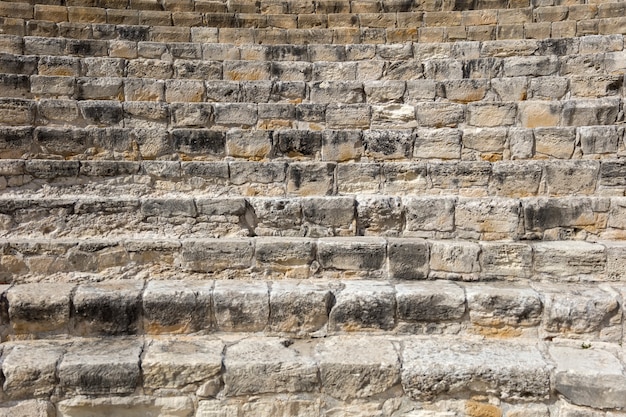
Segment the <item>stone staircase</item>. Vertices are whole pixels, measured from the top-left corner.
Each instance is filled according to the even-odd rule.
[[[626,2],[595,0],[258,0],[0,0],[0,417],[626,417],[625,325],[626,272],[626,127],[624,123]]]

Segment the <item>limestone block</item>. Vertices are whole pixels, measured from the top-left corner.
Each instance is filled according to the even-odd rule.
[[[144,217],[144,218],[157,216],[166,218],[171,217],[195,217],[197,213],[196,207],[194,201],[190,199],[182,200],[183,199],[163,198],[151,198],[141,201],[141,213]]]
[[[404,197],[402,203],[404,207],[406,221],[406,234],[411,234],[408,232],[449,232],[454,230],[454,223],[455,201],[453,198],[432,197]]]
[[[615,123],[619,114],[620,104],[620,100],[607,98],[598,100],[572,100],[565,103],[563,109],[563,123],[567,126],[605,125],[610,125]]]
[[[499,277],[525,277],[530,278],[532,274],[532,247],[524,243],[504,242],[481,242],[481,269],[486,276]]]
[[[502,162],[493,165],[492,171],[492,175],[489,187],[490,192],[498,196],[515,197],[525,197],[537,195],[544,168],[542,163],[528,162],[522,164],[514,162]]]
[[[139,59],[129,60],[126,70],[127,72],[127,77],[162,79],[167,79],[173,77],[173,70],[172,63],[164,60],[156,59]]]
[[[524,218],[525,227],[527,231],[543,232],[549,229],[560,227],[578,227],[591,226],[595,225],[597,220],[595,216],[591,200],[583,198],[555,199],[540,199],[527,200],[523,202]]]
[[[213,110],[212,106],[210,104],[200,103],[174,103],[169,106],[171,117],[171,122],[174,127],[209,127],[211,123]]]
[[[397,236],[401,233],[403,225],[402,216],[402,205],[399,197],[369,196],[363,196],[359,195],[356,200],[357,224],[357,235],[362,236],[374,235],[375,236]]]
[[[493,283],[495,284],[479,284],[465,286],[470,320],[473,325],[484,327],[480,332],[486,335],[517,335],[514,331],[507,332],[506,327],[535,326],[540,323],[543,310],[543,306],[539,296],[534,290],[528,287],[509,284]]]
[[[397,315],[399,321],[436,323],[448,321],[458,321],[465,313],[465,294],[462,288],[457,285],[447,281],[426,281],[424,282],[417,282],[396,284]]]
[[[314,157],[321,152],[322,144],[322,133],[308,130],[280,130],[274,133],[274,142],[278,151],[284,155],[291,158],[306,157]]]
[[[226,139],[224,132],[204,129],[176,129],[171,131],[172,142],[172,146],[174,150],[188,156],[200,156],[205,157],[209,156],[218,157],[222,157],[225,155]]]
[[[376,163],[356,163],[352,164],[338,164],[337,169],[337,190],[339,194],[347,194],[362,193],[366,194],[379,192],[381,179],[381,172],[380,165]]]
[[[30,125],[34,120],[34,113],[36,106],[34,102],[29,100],[25,100],[8,98],[0,99],[0,122],[9,126],[14,125]]]
[[[454,218],[455,225],[457,230],[464,230],[471,234],[476,233],[482,238],[486,240],[513,238],[517,236],[520,231],[520,219],[521,207],[518,200],[510,199],[460,199],[456,204]]]
[[[374,330],[391,330],[395,325],[395,317],[396,301],[393,287],[386,283],[371,281],[355,281],[344,281],[344,288],[339,292],[335,294],[337,301],[330,312],[329,321],[329,326],[331,330],[348,332]]]
[[[572,338],[599,337],[604,340],[618,341],[621,337],[621,313],[617,295],[592,286],[576,285],[571,285],[566,288],[557,284],[533,284],[541,295],[544,306],[544,316],[542,322],[542,330],[551,335],[562,335]]]
[[[181,80],[165,80],[165,99],[168,103],[179,102],[200,102],[204,100],[205,88],[203,81]]]
[[[222,238],[220,239],[206,239],[190,241],[183,241],[182,255],[182,267],[184,270],[197,272],[218,272],[230,269],[243,269],[251,267],[254,250],[254,242],[249,240],[227,239]]]
[[[258,112],[257,105],[253,104],[235,103],[218,103],[214,105],[215,123],[219,125],[233,127],[249,127],[255,125],[258,119]]]
[[[249,81],[270,80],[270,62],[256,61],[225,61],[223,67],[223,74],[224,80],[241,81]]]
[[[397,103],[401,102],[405,93],[406,86],[404,81],[384,80],[386,81],[366,81],[364,84],[364,90],[368,103]],[[408,43],[406,46],[410,46]],[[403,46],[402,44],[397,46]]]
[[[532,129],[514,128],[508,128],[508,140],[511,159],[515,160],[520,159],[527,159],[533,157],[535,145],[534,140],[534,134]]]
[[[319,362],[321,381],[324,393],[332,397],[347,400],[353,398],[365,398],[384,393],[399,383],[400,369],[400,362],[396,351],[392,343],[385,339],[374,337],[344,337],[324,340],[316,346],[315,355]]]
[[[472,103],[467,106],[468,116],[467,123],[470,125],[482,127],[498,127],[514,125],[516,120],[517,109],[515,103],[499,103],[495,104],[487,103]]]
[[[461,132],[457,129],[441,128],[439,129],[418,129],[415,138],[415,145],[413,151],[413,157],[423,159],[459,159],[461,154]]]
[[[313,359],[305,355],[301,355],[296,346],[291,344],[287,341],[277,338],[263,338],[251,337],[242,340],[231,346],[227,347],[224,362],[225,368],[224,377],[224,392],[226,396],[249,395],[256,395],[266,393],[308,392],[318,389],[317,365]]]
[[[433,241],[431,247],[430,266],[431,270],[456,273],[469,273],[480,272],[479,253],[480,255],[480,246],[476,243],[464,241]]]
[[[123,105],[123,109],[125,116],[125,126],[129,127],[138,128],[164,127],[169,121],[169,109],[167,105],[161,103],[149,102],[125,102]]]
[[[405,103],[416,103],[422,100],[434,100],[436,95],[437,83],[433,80],[424,79],[420,80],[412,80],[406,81],[406,86]]]
[[[426,163],[413,163],[409,162],[405,163],[383,164],[383,176],[385,180],[383,187],[385,194],[398,195],[402,195],[407,193],[414,194],[421,194],[429,187]]]
[[[371,119],[372,128],[377,129],[387,128],[394,129],[404,129],[413,128],[417,126],[415,115],[415,108],[413,105],[405,104],[386,104],[384,105],[372,105],[372,121]]]
[[[135,339],[117,338],[113,339],[99,339],[96,343],[87,339],[83,342],[76,342],[69,347],[58,365],[58,383],[62,391],[68,394],[81,395],[103,395],[130,394],[134,392],[140,380],[140,357],[143,347],[143,343]]]
[[[81,60],[80,62],[83,68],[82,72],[85,77],[124,77],[126,63],[124,59],[116,58],[90,57]],[[81,75],[77,73],[71,75]]]
[[[144,331],[149,334],[176,333],[190,333],[211,327],[211,297],[213,281],[198,282],[176,281],[151,281],[147,284],[142,297],[143,309]]]
[[[413,136],[411,130],[367,130],[363,132],[364,154],[370,158],[376,160],[399,159],[405,159],[410,158],[413,146]]]
[[[317,399],[303,399],[296,396],[286,398],[282,397],[263,399],[256,401],[250,401],[242,405],[241,409],[243,417],[252,417],[262,415],[281,417],[288,417],[295,415],[302,417],[315,417],[319,415],[321,411],[320,401]]]
[[[60,401],[57,406],[58,410],[58,417],[83,417],[87,415],[103,415],[112,414],[118,417],[153,416],[166,417],[190,417],[194,411],[194,405],[191,397],[155,397],[136,396],[118,397],[90,398],[86,397],[77,397]]]
[[[573,128],[556,128],[543,127],[534,129],[535,149],[536,154],[545,158],[570,159],[574,152],[576,141],[576,130]]]
[[[464,114],[465,106],[460,104],[444,103],[418,103],[416,106],[416,115],[419,126],[432,127],[438,128],[445,127],[455,127],[464,121]]]
[[[363,103],[365,100],[365,95],[362,83],[357,81],[322,81],[309,84],[311,102],[324,104],[335,103]]]
[[[516,57],[504,58],[503,70],[506,77],[529,76],[547,76],[557,74],[559,61],[556,56],[526,56],[524,57]]]
[[[545,182],[547,186],[547,192],[551,195],[591,195],[595,193],[596,189],[599,170],[599,163],[590,161],[554,161],[557,162],[545,165]],[[576,181],[571,180],[576,177]]]
[[[568,90],[568,79],[565,77],[540,77],[531,79],[528,91],[529,98],[536,99],[558,100],[564,97]]]
[[[334,176],[336,165],[331,163],[303,162],[301,163],[293,163],[289,164],[287,172],[287,191],[288,195],[308,196],[311,195],[331,195],[334,188]]]
[[[325,283],[285,280],[287,281],[277,281],[272,284],[270,295],[270,307],[269,326],[270,330],[278,332],[293,333],[299,335],[308,335],[323,329],[328,321],[328,317],[334,298],[329,285]]]
[[[163,80],[140,79],[128,79],[124,81],[124,96],[127,101],[164,101],[165,84]]]
[[[260,331],[264,330],[268,323],[269,313],[269,292],[266,282],[261,282],[216,281],[213,293],[213,306],[216,323],[218,330],[225,331],[234,331],[247,332]]]
[[[64,351],[64,346],[59,343],[44,341],[32,341],[6,345],[2,365],[2,370],[4,377],[3,391],[11,399],[39,398],[49,396],[54,390],[56,383],[56,366]]]
[[[370,124],[371,110],[369,106],[358,104],[340,104],[330,103],[326,110],[326,123],[328,128],[335,129],[363,129],[368,128]]]
[[[319,240],[318,245],[318,260],[322,268],[349,271],[369,271],[378,270],[383,267],[386,257],[386,243],[384,239],[371,237],[371,238],[360,237],[358,238],[324,238]]]
[[[606,246],[607,259],[606,276],[607,280],[616,281],[622,281],[626,276],[626,245],[622,242],[613,242],[609,241],[602,243]]]
[[[30,77],[30,92],[36,95],[55,96],[73,96],[75,89],[75,79],[72,77],[43,76],[34,75]]]
[[[322,134],[322,159],[326,161],[333,161],[342,162],[350,160],[358,160],[364,155],[364,145],[362,137],[362,132],[359,130],[325,130]]]
[[[120,126],[123,121],[123,111],[121,103],[102,100],[92,100],[88,101],[82,101],[78,104],[82,116],[85,120],[87,124],[96,127]]]
[[[313,64],[309,62],[294,62],[286,61],[288,62],[274,61],[271,67],[271,73],[282,81],[289,82],[296,82],[310,81],[312,77]]]
[[[44,400],[28,400],[16,403],[7,403],[1,406],[0,407],[0,417],[55,417],[55,408],[52,403]]]
[[[70,318],[70,298],[74,285],[66,284],[36,283],[38,284],[26,284],[14,286],[6,293],[9,317],[13,331],[17,334],[32,334],[67,330]]]
[[[419,239],[401,238],[403,239],[388,239],[388,246],[389,272],[390,278],[394,279],[409,280],[424,279],[428,276],[429,268],[429,256],[430,248],[427,241]]]
[[[303,221],[303,230],[306,236],[316,237],[337,236],[349,236],[355,234],[355,203],[353,198],[349,197],[309,197],[301,200]]]
[[[284,182],[286,178],[286,169],[287,165],[283,162],[240,162],[229,162],[230,172],[230,180],[232,184],[239,185],[250,183],[262,183],[267,184]]]
[[[606,256],[605,249],[602,245],[585,242],[564,241],[560,242],[547,242],[537,243],[533,245],[534,255],[534,267],[535,271],[549,274],[555,277],[565,278],[604,272],[606,265]]]
[[[109,335],[132,334],[138,332],[139,318],[141,311],[141,293],[144,285],[143,281],[126,280],[122,281],[108,281],[99,283],[79,285],[73,296],[73,308],[74,324],[76,332],[81,335]]]
[[[541,101],[530,101],[526,102],[518,103],[518,111],[520,120],[522,127],[530,128],[543,127],[558,126],[561,118],[561,104],[557,102]]]
[[[321,123],[325,122],[326,118],[326,105],[318,104],[311,104],[305,103],[303,104],[298,104],[296,108],[296,116],[297,120],[301,121],[310,122]]]
[[[190,340],[160,339],[150,340],[147,344],[141,363],[144,387],[148,390],[169,389],[175,389],[188,392],[197,390],[203,383],[219,378],[222,366],[222,354],[224,350],[224,345],[223,341],[200,338],[195,338]]]
[[[300,200],[295,199],[275,198],[262,198],[251,199],[250,203],[254,211],[255,219],[255,234],[259,236],[293,236],[300,235],[302,219]]]
[[[552,346],[549,350],[550,355],[556,364],[555,377],[555,389],[574,404],[603,409],[608,408],[620,408],[625,406],[625,401],[623,365],[618,359],[609,352],[594,348],[586,349],[562,346]]]
[[[483,395],[486,389],[492,395],[508,399],[544,399],[550,396],[550,375],[549,368],[536,347],[526,343],[507,343],[491,341],[438,341],[426,339],[414,339],[405,343],[402,359],[402,384],[405,391],[413,400],[426,400],[442,394],[454,395],[463,391],[468,391]]]

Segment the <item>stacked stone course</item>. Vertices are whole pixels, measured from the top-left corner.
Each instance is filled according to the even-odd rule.
[[[374,417],[626,417],[626,317],[626,184],[625,69],[626,1],[586,0],[14,0],[0,2],[0,416],[23,417]]]

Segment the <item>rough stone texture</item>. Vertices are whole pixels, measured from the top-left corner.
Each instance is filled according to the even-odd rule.
[[[269,292],[266,282],[261,282],[216,281],[213,293],[213,306],[217,329],[225,331],[261,331],[267,326],[270,311],[269,306]]]
[[[121,417],[156,416],[163,417],[167,416],[176,417],[189,417],[194,412],[194,405],[191,398],[179,396],[155,398],[142,396],[134,396],[130,397],[116,397],[98,398],[76,397],[58,402],[58,417],[84,417],[96,415],[113,415]]]
[[[539,399],[548,398],[550,391],[550,378],[549,369],[537,348],[529,344],[508,344],[490,341],[465,341],[461,342],[449,340],[447,342],[419,339],[405,343],[403,351],[402,385],[406,393],[415,400],[427,400],[442,394],[454,395],[466,391],[483,394],[487,393],[503,399]]]
[[[383,393],[399,383],[400,371],[400,364],[397,352],[392,342],[382,338],[372,337],[367,337],[352,338],[337,338],[319,343],[316,348],[316,357],[319,362],[320,378],[324,393],[338,399],[364,398]]]
[[[63,285],[53,284],[26,284],[10,288],[6,295],[9,307],[8,311],[13,331],[18,334],[42,333],[66,330],[69,324],[70,312],[70,296],[74,286],[67,284]]]
[[[460,319],[465,313],[465,294],[462,288],[455,284],[444,281],[439,281],[435,282],[404,283],[395,285],[397,306],[397,316],[399,321],[435,323],[456,320]]]
[[[301,281],[277,281],[272,284],[270,295],[270,305],[269,328],[273,331],[292,333],[300,335],[307,335],[321,330],[327,325],[329,312],[334,302],[334,296],[330,290],[330,283],[324,283]]]
[[[395,300],[393,288],[389,285],[384,283],[371,281],[346,281],[343,290],[336,295],[336,303],[330,313],[330,325],[331,329],[347,331],[372,330],[380,329],[387,330],[392,328],[395,324]]]
[[[224,392],[229,396],[244,395],[254,395],[266,393],[308,392],[318,389],[317,365],[311,357],[300,355],[298,351],[298,347],[287,340],[276,338],[260,338],[250,337],[237,342],[233,346],[227,346],[224,363],[225,368],[224,377]]]
[[[574,404],[588,406],[596,408],[623,408],[625,404],[624,382],[625,378],[623,366],[617,358],[607,351],[597,350],[592,348],[586,349],[579,347],[553,346],[548,350],[556,365],[555,374],[555,389]]]

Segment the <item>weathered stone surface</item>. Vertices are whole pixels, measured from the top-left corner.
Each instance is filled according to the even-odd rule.
[[[620,339],[621,330],[619,326],[621,318],[621,313],[617,295],[592,286],[575,285],[569,286],[565,289],[556,284],[535,284],[534,286],[541,295],[545,313],[542,322],[543,330],[552,335],[565,335],[574,338],[592,337],[615,341]]]
[[[396,306],[393,288],[389,284],[372,281],[346,281],[342,290],[335,294],[336,302],[330,313],[330,328],[334,330],[353,331],[382,329],[387,331],[395,326],[395,317],[394,313]]]
[[[140,369],[139,362],[143,344],[139,340],[122,338],[114,339],[100,339],[97,344],[87,340],[83,342],[75,342],[67,350],[58,366],[58,377],[60,389],[69,394],[90,395],[132,394],[140,380]]]
[[[223,331],[262,331],[267,326],[270,312],[269,290],[266,282],[216,281],[213,293],[213,309],[215,317],[217,329]]]
[[[388,245],[387,249],[388,253],[389,270],[390,278],[405,280],[413,280],[424,279],[428,276],[430,247],[426,240],[419,239],[404,238],[400,239],[388,239]]]
[[[402,229],[402,207],[400,198],[396,197],[372,196],[357,196],[356,202],[357,222],[357,234],[365,236],[398,236]]]
[[[169,281],[151,281],[147,284],[142,297],[144,322],[143,327],[144,331],[149,334],[174,333],[188,333],[210,328],[212,324],[211,319],[211,296],[213,285],[213,281],[203,282]]]
[[[355,203],[353,198],[349,197],[311,197],[302,199],[303,230],[306,236],[316,237],[335,236],[349,236],[354,235],[354,231]]]
[[[513,278],[530,277],[532,274],[532,247],[526,244],[511,242],[481,242],[481,268],[484,275],[496,277],[515,277]]]
[[[439,341],[416,338],[405,342],[403,353],[402,385],[407,395],[416,400],[427,400],[442,394],[453,395],[466,391],[482,395],[486,392],[503,399],[546,399],[550,392],[550,376],[549,369],[537,348],[531,344],[484,341]]]
[[[593,348],[586,349],[563,346],[550,346],[549,351],[550,355],[556,364],[555,375],[555,389],[570,401],[575,404],[603,409],[614,408],[621,408],[626,406],[626,396],[624,390],[625,377],[622,363],[609,352]]]
[[[323,341],[317,345],[315,355],[319,362],[320,375],[323,392],[333,397],[345,400],[352,398],[364,398],[383,393],[398,384],[400,375],[400,364],[397,352],[392,343],[385,339],[374,337],[344,337]]]
[[[55,417],[55,406],[50,402],[43,400],[26,400],[28,401],[23,401],[16,404],[6,403],[0,406],[0,417]]]
[[[480,251],[480,246],[476,243],[464,241],[434,241],[431,245],[431,255],[430,266],[432,270],[455,273],[472,273],[480,271],[479,257]]]
[[[3,392],[11,399],[38,398],[49,396],[54,390],[56,383],[56,366],[64,351],[64,346],[58,343],[43,341],[33,341],[6,345],[2,365],[2,372],[4,376]]]
[[[335,301],[334,296],[330,289],[329,283],[325,283],[301,281],[277,281],[272,284],[270,294],[270,305],[269,328],[274,331],[306,335],[323,329],[328,321],[328,314]]]
[[[166,417],[188,417],[192,415],[194,410],[194,405],[191,398],[178,396],[164,397],[126,396],[128,397],[111,397],[99,398],[77,397],[61,401],[57,404],[58,412],[58,417],[80,417],[95,416],[114,415],[120,417],[153,416]]]
[[[224,392],[225,396],[254,395],[269,393],[309,392],[318,389],[317,365],[311,357],[300,353],[297,346],[284,339],[249,337],[227,347],[224,361],[225,371],[223,376],[224,380]]]
[[[145,284],[141,281],[112,281],[82,285],[77,288],[73,298],[73,305],[74,325],[77,332],[82,335],[109,335],[132,334],[138,332],[139,320],[141,309],[141,293]]]
[[[520,213],[521,209],[519,201],[510,199],[460,199],[456,204],[454,217],[455,225],[457,230],[466,230],[473,237],[475,233],[484,240],[515,238],[519,230]]]
[[[318,243],[318,259],[322,268],[353,271],[369,271],[382,269],[386,255],[386,243],[383,239],[377,238],[360,238],[327,238],[321,239]]]
[[[222,356],[224,349],[223,341],[200,338],[195,338],[188,340],[177,340],[173,339],[159,340],[152,340],[148,342],[141,363],[144,387],[149,390],[168,389],[176,389],[188,392],[194,392],[204,383],[211,380],[219,380],[222,366]]]
[[[558,242],[544,242],[533,244],[534,256],[534,267],[535,271],[548,274],[555,277],[562,278],[570,278],[570,279],[589,274],[600,273],[604,271],[606,266],[606,256],[604,247],[598,244],[585,242],[563,241]]]
[[[435,323],[458,320],[465,314],[465,294],[462,288],[455,284],[445,281],[427,281],[423,282],[418,282],[395,284],[398,321]]]
[[[182,250],[183,268],[190,271],[207,272],[216,272],[223,271],[227,269],[243,269],[251,266],[252,259],[254,250],[252,241],[239,240],[233,239],[205,239],[194,241],[184,241]]]
[[[449,232],[453,230],[454,224],[455,200],[452,198],[408,197],[404,197],[402,201],[404,206],[406,221],[406,234],[411,235],[415,232]]]
[[[26,284],[12,287],[6,294],[9,307],[8,311],[13,331],[18,334],[32,334],[68,330],[70,315],[70,297],[74,286],[70,284],[53,284],[39,283],[37,284]]]
[[[508,284],[495,283],[487,284],[467,285],[466,290],[470,320],[473,324],[484,328],[480,332],[487,335],[507,335],[506,327],[534,326],[539,324],[543,310],[543,306],[539,296],[532,288]],[[509,335],[515,335],[514,331]]]

